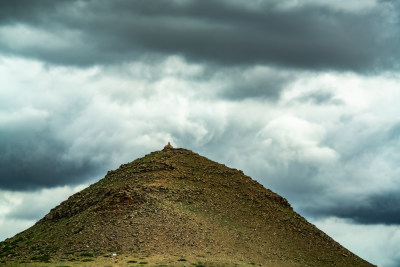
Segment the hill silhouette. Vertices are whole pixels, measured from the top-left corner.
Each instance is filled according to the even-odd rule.
[[[100,181],[73,195],[52,210],[32,227],[0,243],[0,262],[5,265],[25,264],[30,266],[36,263],[56,265],[64,261],[67,265],[82,264],[97,266],[107,260],[113,265],[129,265],[142,264],[164,266],[233,266],[374,266],[348,251],[293,210],[287,200],[267,189],[240,171],[212,161],[188,150],[170,148],[166,147],[161,151],[151,153],[130,163],[121,165],[117,170],[111,171]]]

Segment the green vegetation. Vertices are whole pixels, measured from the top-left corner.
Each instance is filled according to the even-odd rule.
[[[85,252],[80,255],[83,257],[94,257],[94,254],[90,252]]]
[[[0,258],[3,257],[10,255],[12,256],[15,255],[13,256],[19,255],[13,250],[16,248],[18,248],[24,239],[22,236],[19,236],[15,238],[15,240],[10,241],[6,241],[0,242]]]
[[[50,260],[50,256],[46,254],[44,255],[43,255],[31,257],[31,260],[42,262],[49,262]]]
[[[84,230],[84,227],[83,226],[77,229],[72,233],[77,234]]]

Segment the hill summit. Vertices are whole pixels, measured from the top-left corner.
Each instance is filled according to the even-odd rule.
[[[32,227],[5,241],[0,243],[0,262],[6,265],[24,264],[29,266],[37,263],[61,265],[66,266],[83,264],[96,266],[113,265],[184,266],[373,266],[340,245],[293,210],[287,200],[267,189],[240,171],[212,161],[189,150],[167,146],[161,151],[156,151],[130,163],[121,165],[117,170],[111,171],[100,181],[73,195],[52,210]]]

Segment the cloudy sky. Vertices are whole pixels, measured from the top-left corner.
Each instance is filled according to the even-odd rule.
[[[0,241],[28,227],[71,194],[104,177],[106,171],[161,148],[170,140],[174,146],[188,148],[211,159],[242,170],[265,186],[287,198],[297,211],[355,253],[375,264],[386,267],[400,266],[400,107],[400,3],[393,0],[253,0],[179,0],[157,1],[133,0],[64,0],[2,0],[0,4]]]

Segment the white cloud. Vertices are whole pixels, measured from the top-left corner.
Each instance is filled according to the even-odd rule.
[[[266,150],[269,150],[273,146],[278,146],[281,151],[280,152],[286,162],[292,160],[308,162],[334,162],[337,158],[337,153],[329,147],[321,146],[325,133],[324,128],[318,125],[296,117],[294,116],[288,115],[271,120],[258,134],[262,139]]]
[[[22,107],[21,109],[14,111],[0,111],[0,126],[4,127],[7,126],[8,130],[15,128],[22,128],[26,127],[27,129],[31,128],[33,123],[43,125],[43,123],[49,115],[47,111],[29,107]]]

